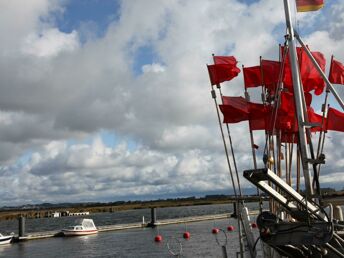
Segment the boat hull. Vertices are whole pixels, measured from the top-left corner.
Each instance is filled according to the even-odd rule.
[[[11,236],[7,236],[9,237],[1,237],[0,240],[0,245],[2,245],[9,244],[12,240],[13,237]]]
[[[62,233],[66,236],[79,236],[88,235],[97,234],[98,232],[98,230],[62,230]]]

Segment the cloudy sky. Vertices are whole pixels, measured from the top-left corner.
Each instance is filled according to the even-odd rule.
[[[240,65],[258,65],[260,55],[266,58],[278,58],[278,44],[283,43],[285,31],[283,1],[269,0],[184,0],[129,0],[0,0],[0,152],[0,206],[47,202],[104,201],[150,199],[180,196],[203,195],[210,193],[232,193],[228,171],[213,101],[210,95],[210,88],[206,65],[212,63],[211,54],[236,56]],[[321,11],[299,15],[294,20],[300,33],[311,49],[323,52],[329,61],[331,53],[344,62],[344,1],[329,1]],[[323,183],[342,189],[344,182],[344,141],[340,134],[331,133],[327,138],[327,163],[322,172]],[[239,171],[252,168],[252,157],[250,151],[247,124],[230,125],[234,143]],[[242,73],[236,79],[223,85],[224,95],[242,96]],[[263,146],[263,137],[259,133],[254,136],[258,145]],[[244,191],[250,191],[251,185],[241,178]],[[337,86],[339,93],[344,96],[344,90]]]

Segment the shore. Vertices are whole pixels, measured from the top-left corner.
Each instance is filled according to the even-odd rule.
[[[55,207],[49,208],[39,207],[31,209],[20,209],[4,210],[0,211],[0,220],[11,220],[16,219],[21,216],[28,218],[37,218],[50,217],[53,212],[63,212],[68,211],[72,213],[87,212],[91,213],[114,212],[127,210],[144,209],[154,208],[177,207],[182,206],[205,205],[228,204],[232,204],[237,201],[234,197],[222,196],[213,196],[215,197],[193,198],[195,197],[163,200],[147,201],[135,201],[111,203],[87,204],[79,204],[74,207],[69,206],[67,207]],[[259,202],[259,196],[246,196],[242,198],[247,202]]]

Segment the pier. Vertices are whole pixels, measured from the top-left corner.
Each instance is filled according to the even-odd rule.
[[[197,222],[209,220],[214,220],[231,218],[233,214],[227,213],[222,214],[208,215],[196,216],[180,218],[172,219],[158,220],[155,222],[155,226],[162,226],[174,224],[179,224]],[[63,233],[60,231],[47,231],[43,232],[35,232],[29,233],[23,237],[18,235],[14,237],[14,242],[24,241],[29,240],[35,240],[48,238],[55,237],[64,237]],[[99,233],[104,232],[123,230],[143,228],[149,227],[149,223],[143,223],[137,222],[139,223],[121,224],[115,225],[97,226]],[[252,211],[249,215],[257,215],[259,211]]]

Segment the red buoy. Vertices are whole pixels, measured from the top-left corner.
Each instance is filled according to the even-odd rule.
[[[190,237],[190,232],[187,231],[183,233],[183,238],[185,239],[189,239]]]
[[[157,235],[156,237],[155,235],[154,241],[157,242],[161,242],[163,239],[161,235]]]
[[[215,234],[219,233],[219,229],[217,228],[213,228],[212,231],[213,234]]]
[[[234,226],[231,226],[231,225],[227,227],[227,230],[230,231],[234,231],[235,227],[234,229]]]
[[[252,223],[251,224],[252,229],[253,228],[257,228],[257,224],[254,222]]]

